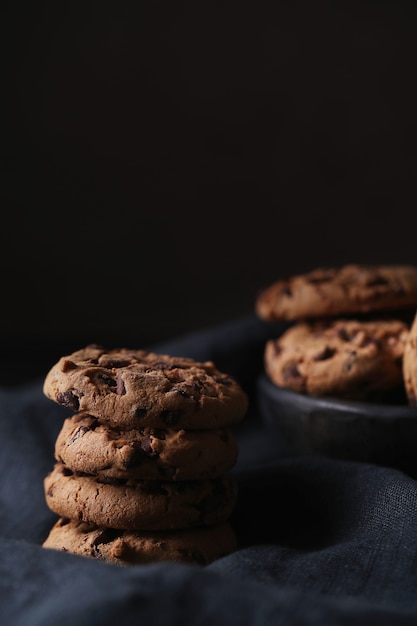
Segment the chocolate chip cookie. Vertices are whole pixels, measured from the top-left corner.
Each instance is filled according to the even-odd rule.
[[[234,378],[218,370],[212,362],[198,362],[192,359],[153,353],[145,350],[114,349],[108,350],[96,345],[90,345],[59,360],[45,376],[43,391],[48,398],[76,412],[86,411],[112,427],[128,429],[146,428],[203,429],[219,428],[240,422],[245,415],[248,405],[247,395]]]
[[[44,480],[44,489],[47,506],[54,512],[62,517],[88,522],[105,527],[128,530],[168,530],[216,524],[227,521],[235,507],[237,498],[237,487],[235,479],[231,475],[225,474],[217,478],[195,481],[160,481],[156,480],[142,481],[130,479],[113,479],[104,483],[97,477],[75,473],[62,463],[57,463]]]
[[[54,524],[42,547],[76,554],[82,556],[96,559],[122,566],[141,564],[164,561],[173,561],[206,566],[213,561],[236,550],[237,544],[235,532],[229,523],[225,523],[184,530],[164,531],[154,532],[118,530],[102,527],[89,523],[61,518]]]
[[[413,309],[417,308],[417,267],[400,265],[370,265],[351,264],[336,268],[319,268],[307,273],[280,280],[265,288],[258,296],[255,303],[255,310],[258,316],[266,321],[295,320],[304,320],[334,316],[344,316],[385,311]]]
[[[398,320],[385,320],[363,321],[347,319],[338,319],[329,321],[301,322],[295,323],[278,338],[269,340],[265,347],[264,360],[266,373],[276,385],[313,396],[332,396],[354,400],[372,400],[381,398],[389,391],[403,386],[402,362],[409,329],[406,323]]]
[[[97,475],[103,480],[113,478],[127,478],[147,480],[153,479],[172,480],[197,480],[216,477],[228,471],[236,462],[238,454],[238,445],[230,429],[183,430],[146,428],[126,430],[116,429],[100,423],[98,419],[86,413],[81,412],[65,420],[55,443],[55,459],[64,463],[73,471]]]

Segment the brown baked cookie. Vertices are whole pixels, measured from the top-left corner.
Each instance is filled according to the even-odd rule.
[[[255,311],[260,318],[269,321],[292,320],[305,320],[333,316],[362,314],[385,311],[413,309],[417,306],[417,267],[396,265],[359,265],[351,264],[336,268],[319,268],[305,274],[293,276],[287,279],[277,281],[265,289],[259,294],[255,303]]]
[[[71,470],[100,476],[103,480],[113,478],[126,478],[148,480],[156,479],[165,480],[199,480],[207,478],[214,478],[228,471],[237,462],[238,448],[236,440],[229,429],[183,430],[145,428],[138,430],[125,430],[115,429],[101,423],[94,417],[86,413],[79,413],[65,420],[56,440],[55,449],[55,459],[64,462]]]
[[[417,313],[411,325],[411,326],[404,350],[403,363],[403,375],[406,394],[407,399],[410,406],[417,406]]]
[[[236,550],[237,540],[233,528],[228,522],[186,530],[160,531],[156,532],[117,530],[100,527],[88,523],[61,518],[54,524],[42,547],[71,553],[123,566],[165,561],[173,561],[199,565],[206,565]]]
[[[272,382],[279,386],[314,396],[331,396],[354,400],[368,400],[381,398],[389,391],[403,386],[402,360],[409,331],[408,327],[404,322],[396,320],[363,321],[341,319],[329,321],[299,322],[287,329],[279,338],[268,340],[264,353],[265,370]]]
[[[218,370],[212,362],[198,362],[191,359],[158,354],[142,350],[116,349],[110,351],[95,345],[90,345],[85,348],[63,357],[47,373],[44,383],[44,393],[48,398],[76,412],[85,411],[112,426],[125,428],[142,428],[207,429],[223,427],[240,422],[245,415],[248,405],[248,396],[234,378]]]
[[[52,471],[45,477],[44,484],[46,502],[49,508],[59,516],[92,523],[105,527],[129,530],[165,530],[194,527],[222,523],[229,518],[235,507],[237,496],[237,484],[232,476],[225,474],[217,478],[197,481],[138,481],[126,479],[114,479],[110,482],[102,482],[96,477],[72,473],[63,463],[57,463]]]

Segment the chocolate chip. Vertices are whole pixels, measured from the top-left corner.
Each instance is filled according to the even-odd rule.
[[[104,383],[110,387],[117,387],[117,385],[116,381],[112,377],[105,373],[100,372],[98,375],[98,378],[104,382]]]
[[[144,416],[148,411],[149,410],[148,407],[137,407],[134,412],[134,417],[136,418],[140,418]]]
[[[131,360],[126,358],[122,359],[113,358],[108,355],[103,355],[99,360],[99,366],[109,369],[125,367],[129,366],[131,364]]]
[[[286,380],[290,378],[301,378],[301,374],[297,366],[297,364],[293,363],[289,363],[283,370],[283,374],[284,380]]]
[[[117,378],[117,382],[116,391],[117,395],[125,395],[126,393],[125,383],[124,382],[120,374],[118,374]]]
[[[336,349],[326,346],[323,350],[314,356],[314,361],[321,361],[329,359],[336,353]]]
[[[157,454],[153,451],[152,446],[152,437],[147,437],[140,441],[139,446],[140,444],[140,449],[148,456],[154,456]]]
[[[346,341],[346,342],[350,341],[350,338],[347,332],[344,328],[339,328],[337,331],[337,335],[342,341]]]
[[[152,442],[152,437],[146,437],[142,440],[133,442],[130,447],[131,448],[130,452],[129,457],[124,463],[124,467],[134,467],[139,466],[142,462],[144,458],[153,458],[158,457],[158,453],[154,451],[151,444]]]
[[[191,379],[188,384],[191,388],[193,392],[193,398],[196,394],[200,394],[201,393],[202,385],[201,381],[193,379]]]
[[[77,411],[79,410],[79,398],[71,391],[64,392],[59,392],[56,397],[56,401],[61,405],[72,410]]]
[[[70,445],[85,434],[87,432],[91,429],[90,428],[86,426],[80,426],[75,432],[68,442],[68,445]]]

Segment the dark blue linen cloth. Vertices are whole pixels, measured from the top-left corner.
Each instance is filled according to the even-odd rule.
[[[154,347],[158,351],[216,361],[218,367],[236,376],[251,397],[248,417],[235,430],[241,452],[233,472],[239,484],[239,501],[232,520],[238,534],[239,550],[205,567],[166,562],[123,568],[65,553],[44,549],[41,545],[57,517],[45,505],[42,480],[52,468],[54,442],[68,411],[43,396],[41,380],[0,390],[0,572],[0,625],[5,626],[72,626],[117,624],[202,626],[353,625],[417,625],[417,481],[394,468],[314,457],[291,457],[284,454],[280,441],[265,428],[257,411],[256,378],[261,371],[264,341],[280,330],[251,316],[214,328],[209,328]]]

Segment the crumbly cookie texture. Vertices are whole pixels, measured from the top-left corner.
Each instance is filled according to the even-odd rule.
[[[223,427],[238,423],[244,418],[248,405],[248,396],[234,378],[218,370],[212,362],[198,362],[188,358],[175,357],[142,350],[116,349],[108,350],[96,345],[90,345],[59,360],[46,375],[43,388],[44,394],[50,399],[76,412],[86,411],[111,426],[126,428],[142,428],[207,429]]]
[[[376,320],[367,322],[347,319],[338,319],[329,321],[299,322],[287,329],[279,338],[269,340],[265,347],[264,359],[266,372],[272,382],[279,386],[314,396],[326,395],[355,400],[375,399],[384,395],[387,391],[403,386],[403,376],[402,372],[404,351],[409,334],[409,328],[404,322],[397,320]]]
[[[156,532],[116,530],[97,526],[89,523],[61,518],[53,526],[42,547],[71,553],[123,566],[164,561],[173,561],[199,565],[206,565],[236,550],[237,542],[234,530],[228,522],[194,529]]]
[[[48,507],[59,516],[92,523],[104,527],[129,530],[165,530],[196,527],[221,523],[229,519],[235,507],[237,496],[237,483],[232,475],[224,474],[218,478],[196,481],[138,481],[130,479],[114,479],[110,482],[102,482],[96,477],[73,473],[63,463],[57,463],[44,480],[44,492]]]
[[[258,296],[255,302],[255,311],[258,316],[267,321],[296,320],[334,316],[349,315],[414,308],[417,307],[417,267],[401,265],[370,265],[350,264],[341,267],[333,268],[319,268],[307,273],[293,276],[287,279],[279,280],[263,290]]]
[[[403,375],[406,394],[410,406],[417,406],[417,312],[412,323],[404,351],[403,364]]]
[[[228,471],[236,462],[238,454],[237,442],[230,429],[182,430],[149,428],[125,430],[115,429],[100,423],[98,419],[86,413],[79,413],[66,419],[56,440],[55,449],[55,460],[63,462],[73,471],[97,475],[103,480],[114,478],[177,480],[197,480],[216,477]]]

